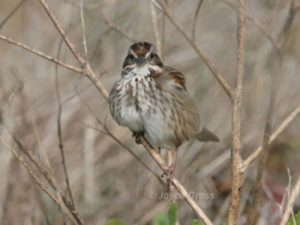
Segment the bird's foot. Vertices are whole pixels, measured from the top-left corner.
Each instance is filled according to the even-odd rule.
[[[176,165],[172,163],[172,164],[164,169],[164,173],[162,175],[163,178],[165,175],[167,183],[167,187],[170,192],[171,189],[171,185],[173,177],[174,179],[175,171],[175,167]]]
[[[137,144],[141,144],[141,137],[145,136],[144,135],[144,132],[133,132],[132,136],[135,137],[135,141]]]

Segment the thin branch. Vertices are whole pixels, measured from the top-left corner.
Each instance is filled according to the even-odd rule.
[[[175,178],[171,178],[170,181],[172,185],[173,185],[186,201],[193,209],[196,212],[200,219],[202,219],[205,224],[208,225],[213,225],[213,224],[206,214],[204,212],[198,205],[190,195],[188,192],[180,182],[180,181]],[[142,136],[141,141],[141,142],[150,155],[155,161],[162,171],[163,171],[166,175],[167,171],[166,163],[162,158],[146,139]]]
[[[275,87],[275,82],[277,83],[276,79],[275,81],[272,81],[272,92],[270,98],[270,102],[267,111],[267,120],[265,125],[263,141],[262,146],[262,150],[259,161],[257,169],[256,179],[253,190],[252,191],[252,197],[253,201],[251,202],[250,209],[249,217],[248,219],[249,225],[255,225],[257,221],[258,217],[258,209],[261,198],[262,184],[263,177],[266,160],[267,160],[268,152],[270,137],[271,130],[272,128],[273,112],[275,97],[275,90],[277,90]]]
[[[274,38],[268,33],[262,25],[254,20],[250,15],[246,14],[245,16],[247,20],[251,23],[268,39],[275,49],[279,52],[281,52],[281,48]],[[233,4],[233,3],[227,0],[221,0],[231,8],[237,11],[238,11],[238,7]]]
[[[200,57],[206,65],[216,79],[229,97],[230,97],[231,100],[233,97],[233,93],[231,88],[222,75],[214,63],[212,62],[207,53],[195,43],[184,30],[180,24],[176,21],[165,1],[166,0],[159,0],[160,4],[165,14],[173,25],[192,47]]]
[[[196,39],[195,40],[196,36],[196,27],[198,15],[203,2],[203,0],[199,0],[195,13],[192,25],[192,39],[194,43]]]
[[[35,184],[52,200],[58,207],[65,216],[76,225],[78,224],[74,217],[71,214],[57,197],[53,195],[47,186],[43,184],[37,176],[30,167],[29,165],[22,156],[15,151],[12,146],[8,144],[2,136],[0,136],[0,139],[3,144],[11,151],[16,158],[25,168],[31,177],[34,181]]]
[[[3,27],[8,21],[18,10],[25,2],[27,0],[21,0],[12,10],[2,21],[0,24],[0,31]]]
[[[22,43],[16,41],[10,38],[0,34],[0,39],[8,43],[19,47],[34,54],[43,58],[49,61],[57,64],[71,71],[78,73],[82,73],[82,69],[76,67],[72,65],[70,65],[54,58],[40,51],[30,47]]]
[[[112,20],[105,15],[105,13],[102,13],[102,18],[105,24],[110,28],[114,30],[119,33],[127,39],[133,42],[135,42],[135,39],[130,35],[122,28],[121,28],[115,24]]]
[[[154,33],[156,44],[157,51],[159,55],[162,55],[162,51],[161,44],[160,36],[158,26],[158,22],[156,10],[154,5],[153,1],[150,1],[150,5],[151,11],[152,21]]]
[[[242,162],[240,153],[241,151],[241,117],[242,95],[243,82],[244,74],[245,40],[245,4],[244,0],[239,0],[238,26],[237,33],[237,82],[233,100],[232,125],[232,135],[231,164],[231,194],[229,210],[228,221],[228,225],[234,225],[238,224],[239,211],[240,201],[240,192],[242,175],[240,171],[241,163]]]
[[[282,122],[275,131],[272,132],[268,145],[269,145],[274,142],[274,141],[287,127],[298,115],[300,112],[300,105],[298,105]],[[244,172],[250,165],[252,163],[258,158],[262,151],[262,146],[261,146],[255,150],[248,158],[244,160],[241,169],[241,171]]]
[[[58,68],[56,63],[55,72],[55,85],[56,95],[58,103],[57,124],[57,134],[59,143],[59,147],[62,160],[62,164],[63,168],[67,192],[70,201],[65,202],[71,210],[72,213],[76,219],[78,223],[79,224],[83,224],[83,222],[79,214],[74,200],[73,195],[70,184],[68,172],[67,168],[65,155],[63,142],[62,131],[61,121],[62,109],[62,105],[59,88],[58,72]],[[61,47],[62,41],[61,41],[58,49],[57,56],[58,60],[60,57]]]
[[[82,0],[80,3],[80,13],[81,25],[82,39],[84,51],[85,56],[85,60],[89,59],[88,58],[88,55],[87,44],[85,30],[85,21],[84,17],[83,2],[85,0]]]
[[[69,211],[72,215],[75,221],[76,221],[75,225],[82,225],[80,218],[79,218],[77,213],[73,211],[73,210],[68,203],[67,199],[65,198],[59,189],[59,188],[55,179],[42,162],[35,157],[29,149],[27,149],[21,141],[15,135],[11,134],[7,127],[6,126],[6,130],[7,130],[10,137],[16,143],[18,147],[21,151],[29,160],[43,176],[56,193],[58,197],[59,200],[63,202],[65,206]]]
[[[280,225],[286,225],[290,215],[292,211],[293,206],[296,200],[300,193],[300,176],[299,176],[297,181],[292,191],[291,192],[290,197],[289,197],[287,205],[282,217],[281,222],[280,220]]]
[[[92,69],[89,63],[79,54],[74,45],[67,36],[61,25],[56,18],[52,12],[49,8],[45,0],[37,0],[39,1],[46,12],[51,21],[61,36],[65,43],[76,59],[79,62],[83,69],[83,74],[84,74],[90,79],[97,89],[98,89],[105,99],[107,99],[109,94],[102,83],[97,77],[95,73]]]

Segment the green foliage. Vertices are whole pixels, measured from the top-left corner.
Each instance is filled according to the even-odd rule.
[[[170,224],[171,225],[175,225],[177,217],[177,211],[178,211],[176,203],[172,203],[169,208],[168,211],[168,216]]]
[[[288,221],[288,225],[300,225],[300,212],[299,212],[293,217],[295,218],[290,218]],[[295,220],[296,223],[294,223]]]
[[[162,213],[158,213],[155,220],[155,225],[170,225],[170,223],[169,219],[166,215]]]
[[[202,223],[201,223],[196,219],[195,218],[192,222],[192,225],[202,225]]]
[[[107,221],[105,225],[127,225],[125,224],[121,221],[117,219],[111,219]]]
[[[155,225],[175,225],[177,217],[177,210],[178,212],[177,205],[174,203],[172,203],[169,208],[168,211],[167,215],[162,213],[158,213],[155,219]]]

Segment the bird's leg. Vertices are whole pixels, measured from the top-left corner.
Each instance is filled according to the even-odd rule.
[[[167,180],[167,184],[169,191],[171,186],[171,181],[174,176],[176,167],[177,155],[177,149],[172,149],[174,150],[168,150],[167,155],[167,163],[168,167],[166,171]]]
[[[140,131],[142,132],[133,132],[132,136],[135,137],[135,141],[137,144],[141,144],[141,139],[140,141],[141,137],[145,136],[144,135],[144,132]]]

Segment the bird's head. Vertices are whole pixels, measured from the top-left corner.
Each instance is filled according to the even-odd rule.
[[[131,70],[136,68],[137,69],[147,68],[147,69],[156,71],[160,70],[163,66],[163,64],[160,58],[157,54],[154,47],[151,43],[145,42],[139,42],[130,46],[128,53],[124,61],[123,65],[123,69],[127,69]]]

